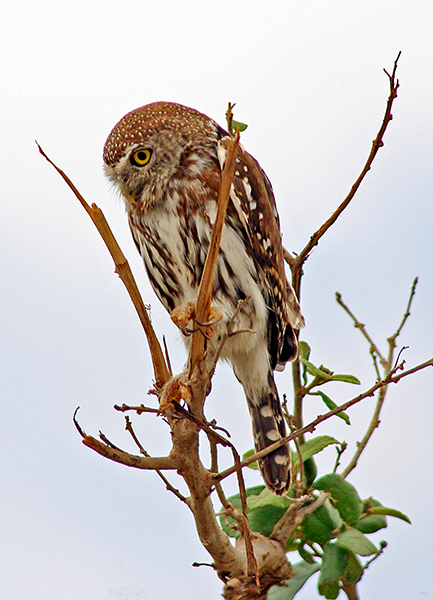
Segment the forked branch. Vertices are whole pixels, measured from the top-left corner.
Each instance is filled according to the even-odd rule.
[[[334,212],[312,236],[300,253],[295,257],[285,250],[285,259],[290,266],[292,275],[292,284],[299,301],[301,290],[301,283],[304,264],[313,249],[350,203],[359,188],[367,173],[370,169],[379,149],[383,144],[383,138],[389,123],[392,119],[392,109],[393,103],[397,96],[397,91],[400,83],[396,77],[397,67],[401,52],[399,52],[395,61],[391,75],[384,69],[389,81],[390,90],[382,123],[374,140],[367,160],[360,174],[345,198]],[[292,365],[292,374],[294,389],[294,419],[297,427],[301,428],[303,424],[303,401],[305,394],[301,382],[300,360],[296,359]],[[301,436],[300,442],[304,441]]]

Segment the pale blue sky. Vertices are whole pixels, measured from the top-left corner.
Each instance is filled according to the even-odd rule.
[[[264,167],[274,186],[287,248],[296,253],[342,200],[361,169],[382,119],[389,85],[381,68],[391,69],[399,49],[402,53],[398,74],[401,85],[384,146],[357,197],[307,261],[301,299],[307,325],[302,335],[313,347],[312,359],[337,371],[355,373],[368,388],[375,380],[367,345],[333,298],[337,289],[386,352],[386,339],[399,324],[414,276],[421,277],[411,317],[398,341],[411,347],[404,353],[409,368],[433,355],[432,126],[431,114],[433,51],[431,36],[433,9],[430,2],[313,0],[223,1],[218,2],[178,1],[15,2],[2,6],[0,115],[2,186],[0,221],[0,393],[1,397],[0,588],[1,600],[194,600],[220,597],[221,584],[209,568],[193,569],[191,563],[209,560],[197,539],[190,514],[151,473],[140,472],[108,462],[83,447],[71,421],[75,407],[84,430],[96,435],[100,428],[118,445],[136,451],[124,430],[123,417],[112,410],[113,403],[153,403],[146,393],[153,383],[149,356],[140,326],[104,246],[86,214],[52,168],[38,155],[34,138],[70,176],[86,198],[102,207],[135,273],[159,335],[166,334],[175,368],[180,371],[185,355],[174,327],[152,294],[130,236],[123,207],[102,175],[102,146],[112,127],[128,111],[157,99],[189,104],[223,124],[227,101],[236,102],[236,118],[250,124],[241,141]],[[380,426],[351,479],[363,497],[371,496],[410,515],[413,526],[394,520],[375,537],[389,542],[384,554],[368,571],[360,584],[361,599],[433,598],[431,494],[432,486],[432,370],[390,389]],[[219,367],[206,413],[230,430],[240,452],[252,447],[250,425],[243,393],[227,367]],[[136,429],[149,452],[158,455],[169,451],[168,430],[159,419],[135,416]],[[338,420],[325,430],[353,445],[363,435],[374,401],[367,401],[351,411],[352,428]],[[344,384],[329,390],[336,402],[348,400],[354,391]],[[290,370],[277,378],[280,391],[290,393]],[[314,581],[297,596],[301,600],[317,597]],[[311,419],[325,409],[313,400],[306,413]],[[319,464],[330,471],[334,456],[329,450]],[[248,472],[248,483],[258,483],[257,474]],[[235,480],[228,482],[227,493],[236,491]]]

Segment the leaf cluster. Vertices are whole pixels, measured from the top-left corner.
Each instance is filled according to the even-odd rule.
[[[393,516],[410,523],[409,517],[394,509],[385,507],[378,501],[372,498],[361,500],[356,488],[339,474],[329,473],[314,481],[311,486],[311,493],[303,505],[307,506],[313,503],[323,492],[327,496],[325,502],[304,518],[287,542],[287,552],[291,559],[295,551],[301,560],[292,565],[295,575],[281,586],[275,586],[268,592],[268,600],[291,600],[307,580],[316,573],[319,573],[318,586],[319,594],[330,599],[337,598],[344,586],[356,584],[362,577],[368,565],[381,554],[386,546],[386,542],[381,541],[378,548],[367,536],[387,526],[386,516]],[[252,530],[271,538],[275,527],[295,501],[293,487],[286,496],[277,497],[262,485],[247,489],[247,516]],[[223,529],[230,537],[239,537],[240,533],[234,520],[221,514],[220,521]],[[309,446],[317,449],[326,447],[324,438],[329,436],[322,436],[310,440]],[[240,511],[241,505],[240,495],[236,494],[227,500]],[[367,562],[361,562],[367,557]]]

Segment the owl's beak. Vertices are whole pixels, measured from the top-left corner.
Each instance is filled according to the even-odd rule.
[[[128,187],[125,183],[121,182],[119,182],[120,191],[127,201],[131,203],[135,203],[135,199],[133,195],[131,193]]]

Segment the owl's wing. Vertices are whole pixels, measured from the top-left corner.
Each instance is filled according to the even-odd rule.
[[[270,329],[269,348],[274,368],[295,356],[297,345],[293,329],[299,329],[304,323],[297,298],[285,274],[279,219],[272,187],[266,175],[256,160],[239,146],[236,162],[235,171],[230,193],[230,198],[244,230],[258,270],[262,275],[270,310]],[[226,136],[219,141],[217,153],[222,170],[231,138]]]

